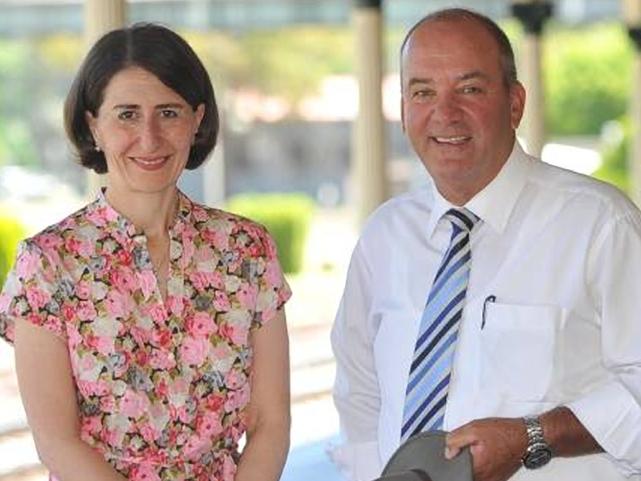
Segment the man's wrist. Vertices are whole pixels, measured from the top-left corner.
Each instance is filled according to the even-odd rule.
[[[538,417],[534,416],[527,416],[522,419],[525,425],[527,440],[527,446],[523,455],[522,460],[523,466],[527,469],[537,469],[546,465],[552,457],[552,450],[550,445],[547,441],[545,437],[542,425]]]

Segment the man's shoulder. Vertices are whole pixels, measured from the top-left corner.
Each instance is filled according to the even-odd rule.
[[[569,170],[540,161],[535,161],[530,179],[542,193],[554,198],[571,200],[598,209],[609,215],[639,215],[638,209],[626,194],[613,185],[590,176]]]
[[[367,219],[363,227],[361,237],[366,238],[371,235],[377,236],[392,229],[397,233],[413,223],[417,216],[428,216],[433,201],[432,186],[429,184],[425,184],[418,187],[390,198],[379,206],[374,211]]]

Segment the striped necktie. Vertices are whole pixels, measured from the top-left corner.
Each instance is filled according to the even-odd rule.
[[[418,433],[442,428],[454,351],[468,283],[471,260],[471,252],[469,242],[469,235],[474,225],[480,219],[468,210],[463,208],[447,210],[444,217],[452,223],[452,233],[449,245],[437,272],[427,300],[421,320],[408,380],[401,433],[401,442]]]

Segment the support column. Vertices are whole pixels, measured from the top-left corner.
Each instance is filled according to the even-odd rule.
[[[357,208],[357,220],[360,226],[368,215],[382,202],[386,199],[387,192],[386,181],[385,145],[385,133],[382,103],[382,73],[383,69],[382,36],[382,21],[381,0],[355,0],[352,19],[356,36],[356,72],[359,88],[359,110],[352,136],[352,172]]]
[[[84,7],[84,37],[87,50],[103,35],[112,30],[125,26],[126,10],[126,0],[85,0]],[[103,177],[96,174],[91,171],[88,176],[86,194],[90,199],[94,197],[99,188],[104,185],[104,181]]]
[[[527,91],[525,111],[521,129],[525,135],[528,153],[540,158],[545,141],[545,107],[544,90],[541,72],[541,40],[544,23],[552,14],[552,5],[549,1],[531,0],[513,1],[512,8],[512,13],[520,22],[524,28],[525,34],[521,48],[521,63],[522,81]]]
[[[630,148],[628,151],[628,166],[631,178],[631,195],[632,199],[637,205],[641,205],[641,0],[623,0],[623,12],[628,31],[629,36],[635,47],[635,53],[633,63],[633,72],[632,76],[633,88],[631,103],[629,107],[629,114],[631,118],[632,131]]]

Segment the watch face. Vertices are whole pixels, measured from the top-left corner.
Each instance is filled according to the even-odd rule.
[[[528,469],[536,469],[541,467],[547,464],[550,460],[552,456],[551,450],[547,448],[539,448],[529,453],[524,457],[523,462],[524,466]]]

